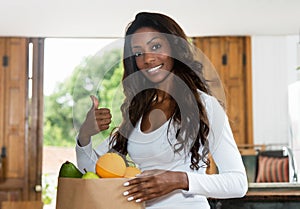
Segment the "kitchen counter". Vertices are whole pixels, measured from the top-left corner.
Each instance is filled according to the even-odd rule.
[[[289,201],[294,200],[299,200],[300,202],[300,184],[298,183],[250,183],[249,182],[248,191],[245,197],[247,199],[261,199],[265,200],[270,199],[268,200],[277,199],[283,199],[281,200],[288,199]]]
[[[249,183],[249,189],[251,190],[262,189],[266,190],[273,189],[300,189],[300,183],[291,183],[286,182],[282,183]]]
[[[272,209],[300,209],[300,183],[249,183],[248,190],[247,194],[243,198],[223,199],[225,200],[215,199],[210,199],[211,209]]]

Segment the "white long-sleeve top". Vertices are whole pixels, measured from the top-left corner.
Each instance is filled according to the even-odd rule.
[[[187,173],[189,185],[189,191],[177,190],[165,196],[146,202],[146,209],[170,209],[172,208],[193,209],[197,208],[206,209],[210,208],[207,199],[208,197],[217,198],[235,198],[244,196],[248,188],[247,178],[244,166],[233,136],[226,114],[223,109],[215,98],[202,92],[199,92],[207,112],[210,125],[210,131],[208,136],[210,153],[218,168],[218,174],[207,175],[205,166],[201,166],[199,170],[192,170],[190,167],[190,153],[187,153],[183,150],[178,153],[174,152],[173,146],[176,142],[175,134],[176,132],[176,125],[169,125],[169,120],[159,128],[150,133],[145,133],[140,130],[141,119],[137,124],[130,136],[128,140],[128,152],[131,158],[138,166],[142,171],[146,170],[157,169],[177,171],[182,171]],[[98,158],[109,150],[108,140],[93,148],[92,142],[84,147],[76,146],[77,161],[78,167],[82,170],[85,168],[91,171],[95,171],[95,164]],[[199,151],[201,155],[202,148]]]

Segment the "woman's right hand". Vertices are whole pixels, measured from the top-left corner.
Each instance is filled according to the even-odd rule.
[[[99,103],[98,99],[95,96],[91,95],[91,99],[93,103],[93,104],[91,108],[88,112],[85,120],[81,126],[79,130],[78,137],[79,144],[82,146],[86,146],[90,141],[91,136],[95,135],[101,131],[106,130],[109,128],[109,124],[111,123],[111,117],[112,117],[109,109],[107,108],[99,108],[98,110]]]

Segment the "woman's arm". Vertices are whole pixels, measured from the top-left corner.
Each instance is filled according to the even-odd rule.
[[[95,96],[91,95],[90,97],[92,101],[92,106],[88,112],[87,112],[85,120],[80,127],[79,132],[77,138],[77,140],[80,146],[85,146],[90,143],[91,136],[97,134],[101,131],[106,130],[108,129],[111,122],[111,117],[110,110],[106,108],[98,108],[99,104],[98,100]]]
[[[109,139],[107,139],[99,145],[94,149],[93,148],[91,140],[86,146],[80,146],[77,141],[76,148],[76,153],[77,165],[81,172],[84,172],[84,170],[95,172],[95,166],[97,161],[99,157],[100,156],[109,151]]]
[[[108,151],[108,140],[107,140],[96,148],[98,150],[94,150],[92,146],[91,139],[92,136],[99,133],[101,131],[108,129],[111,122],[111,117],[110,110],[106,108],[98,108],[99,102],[95,96],[91,96],[92,103],[92,107],[90,109],[87,113],[85,120],[80,127],[76,142],[76,152],[77,164],[82,173],[85,168],[88,171],[95,171],[95,165],[98,157]]]
[[[219,173],[214,175],[200,174],[189,172],[187,173],[189,181],[189,191],[186,193],[193,194],[199,194],[207,197],[224,198],[231,198],[244,196],[248,189],[248,185],[246,173],[241,156],[233,136],[228,119],[223,109],[215,98],[210,97],[206,99],[207,110],[210,123],[209,146],[211,155],[217,166]]]
[[[241,197],[245,195],[247,191],[248,187],[247,177],[243,163],[239,152],[232,136],[232,134],[229,128],[224,128],[224,131],[222,135],[222,138],[216,149],[211,153],[214,160],[218,168],[218,174],[214,174],[210,175],[204,174],[204,175],[193,173],[187,173],[189,181],[189,194],[198,194],[203,195],[207,197],[222,198],[230,198]],[[225,125],[228,126],[229,124]]]

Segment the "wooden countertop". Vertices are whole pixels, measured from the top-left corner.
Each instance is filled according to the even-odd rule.
[[[248,190],[247,194],[246,194],[245,198],[250,199],[261,199],[266,200],[270,199],[271,200],[276,198],[277,199],[279,198],[285,200],[283,199],[290,200],[300,200],[300,183],[249,183]]]

